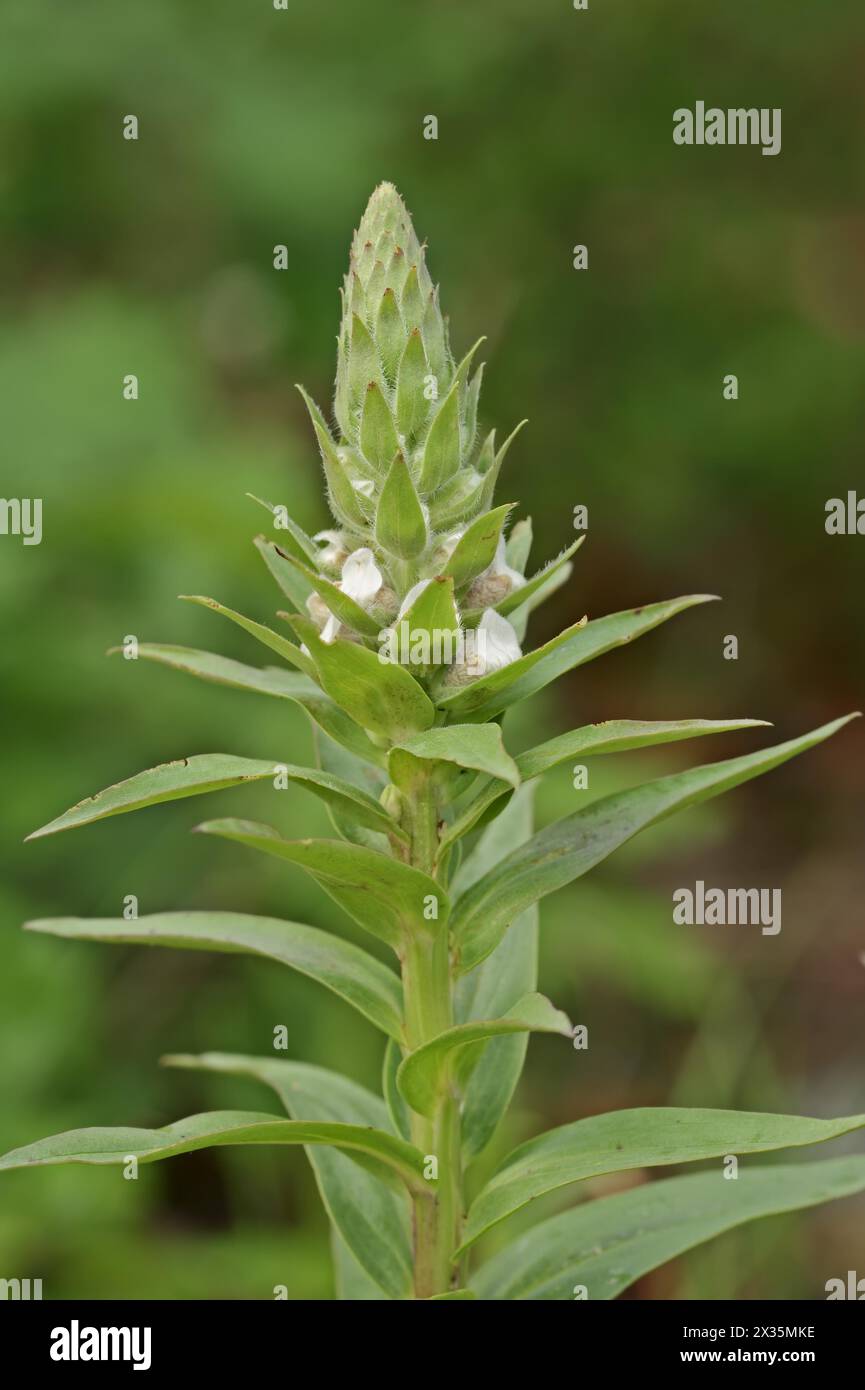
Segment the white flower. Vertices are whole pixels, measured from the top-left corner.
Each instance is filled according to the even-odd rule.
[[[522,655],[520,646],[514,629],[507,619],[489,607],[484,612],[476,632],[478,674],[487,675],[501,669],[517,659]]]
[[[382,587],[383,579],[381,572],[376,564],[372,550],[367,547],[361,547],[350,554],[343,564],[340,588],[350,597],[363,606],[369,603]]]
[[[340,570],[346,558],[346,549],[341,531],[336,530],[321,530],[312,538],[319,543],[318,562],[327,569],[334,570]]]
[[[499,538],[494,559],[487,573],[491,575],[508,577],[511,584],[511,590],[522,587],[526,581],[524,576],[507,564],[506,557],[505,539],[503,533]]]
[[[362,547],[349,554],[342,567],[342,578],[338,588],[364,608],[369,604],[382,587],[383,579],[381,572],[376,564],[372,550],[367,547]],[[324,642],[331,643],[336,637],[340,628],[339,620],[331,613],[321,632],[321,637]]]

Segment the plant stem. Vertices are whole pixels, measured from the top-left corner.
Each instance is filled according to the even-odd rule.
[[[437,1161],[437,1181],[430,1191],[413,1199],[415,1295],[419,1300],[450,1290],[453,1275],[452,1256],[457,1246],[462,1207],[462,1176],[459,1111],[457,1097],[449,1091],[439,1098],[432,1116],[412,1115],[412,1140],[426,1158]],[[409,940],[402,959],[407,1045],[413,1050],[453,1025],[452,990],[447,923],[431,924],[430,934]],[[407,797],[407,821],[411,839],[410,860],[413,866],[432,875],[438,847],[438,813],[434,791],[426,778],[420,778]]]

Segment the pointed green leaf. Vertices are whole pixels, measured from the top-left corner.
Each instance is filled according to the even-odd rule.
[[[354,1006],[361,1014],[391,1038],[398,1039],[402,1037],[402,991],[398,977],[391,970],[358,947],[320,929],[290,921],[229,912],[194,911],[153,914],[135,920],[62,918],[27,921],[25,930],[71,939],[116,943],[130,943],[257,955],[280,962],[315,980]]]
[[[396,379],[399,364],[405,342],[405,333],[394,289],[388,285],[382,297],[377,318],[375,336],[386,378],[392,382]],[[399,257],[399,263],[404,263],[404,257]]]
[[[318,558],[318,548],[315,543],[290,516],[284,506],[271,503],[251,493],[246,493],[248,497],[263,507],[274,516],[276,529],[284,532],[285,547],[299,558],[309,561],[316,567]]]
[[[466,391],[465,416],[464,422],[465,428],[464,449],[468,457],[472,449],[477,431],[477,419],[479,398],[485,365],[481,363]]]
[[[254,543],[283,594],[288,597],[298,610],[305,613],[307,600],[314,591],[310,582],[291,565],[289,552],[267,537],[261,535],[254,538]]]
[[[268,627],[248,618],[208,597],[191,595],[179,595],[181,599],[207,608],[224,616],[248,632],[266,647],[275,652],[309,677],[314,679],[315,667],[311,660],[294,644]]]
[[[399,951],[407,933],[433,933],[444,929],[449,905],[445,890],[427,875],[399,861],[354,844],[331,840],[309,839],[294,841],[285,840],[273,827],[237,819],[221,819],[196,826],[198,832],[219,835],[295,864],[304,869],[361,925]],[[426,916],[432,903],[437,916]]]
[[[506,456],[514,440],[528,422],[524,419],[520,421],[498,450],[489,466],[484,470],[481,466],[482,459],[479,459],[479,469],[484,472],[484,479],[480,503],[481,508],[488,508],[491,503],[500,472]]]
[[[376,735],[395,741],[432,726],[435,714],[433,705],[416,680],[403,668],[391,662],[380,660],[380,654],[338,638],[331,643],[322,642],[312,622],[295,619],[295,628],[310,650],[322,685],[327,694],[361,726]]]
[[[424,448],[419,485],[422,494],[435,492],[456,473],[460,465],[461,451],[459,405],[459,385],[456,381],[439,407],[430,427]]]
[[[461,390],[464,397],[467,393],[468,372],[478,349],[486,340],[485,336],[481,336],[466,353],[455,369],[454,380]]]
[[[274,780],[281,766],[273,761],[258,761],[226,754],[202,754],[166,763],[139,773],[90,796],[26,837],[31,840],[153,805],[264,779]]]
[[[515,504],[504,504],[472,521],[458,542],[443,573],[453,578],[456,589],[461,589],[488,568],[492,564],[505,520]]]
[[[378,384],[373,381],[368,386],[365,395],[361,423],[360,443],[364,456],[380,475],[384,473],[399,448],[399,441],[389,406]]]
[[[424,394],[425,382],[429,369],[420,332],[416,327],[409,336],[398,370],[396,397],[397,428],[408,444],[412,443],[422,429],[429,413],[430,403]]]
[[[685,1175],[650,1183],[582,1205],[539,1224],[483,1265],[472,1280],[478,1299],[572,1301],[576,1285],[584,1286],[591,1301],[614,1299],[640,1277],[686,1251],[750,1220],[800,1210],[865,1190],[865,1157],[853,1156],[802,1164],[762,1166],[739,1172],[736,1182],[726,1181],[719,1170]]]
[[[552,640],[501,669],[482,677],[465,688],[440,700],[439,705],[451,715],[470,716],[474,719],[487,719],[543,688],[560,675],[618,646],[626,644],[694,605],[710,601],[713,595],[692,595],[614,614],[587,624],[585,619],[567,629]]]
[[[304,577],[338,621],[355,632],[368,637],[376,637],[381,628],[381,624],[372,614],[367,612],[359,603],[324,576],[316,573],[294,557],[288,556],[288,564]]]
[[[451,1084],[457,1059],[468,1048],[475,1048],[492,1038],[522,1032],[558,1033],[571,1038],[574,1030],[567,1016],[555,1008],[545,996],[534,993],[522,997],[502,1018],[473,1021],[452,1027],[410,1053],[401,1064],[396,1078],[400,1092],[414,1111],[425,1116],[433,1116],[438,1100]]]
[[[407,328],[411,330],[418,330],[423,320],[425,307],[422,294],[419,285],[417,265],[410,267],[402,293],[401,300],[402,312]]]
[[[575,757],[611,754],[666,744],[694,737],[768,726],[767,721],[747,719],[717,721],[705,720],[654,721],[611,720],[586,726],[553,738],[517,756],[515,765],[522,780],[528,781]],[[508,786],[501,781],[487,785],[445,833],[444,844],[451,844],[472,829],[493,805],[510,794]]]
[[[325,473],[331,507],[338,520],[350,528],[362,528],[366,523],[365,513],[336,447],[320,411],[303,387],[298,384],[297,388],[305,401],[316,434]]]
[[[426,353],[432,372],[436,377],[441,389],[451,378],[452,362],[449,351],[445,326],[440,309],[437,290],[430,290],[425,303],[421,327]]]
[[[370,333],[361,319],[354,315],[352,319],[348,373],[348,387],[350,402],[354,409],[362,404],[368,387],[371,382],[383,385],[378,354]]]
[[[459,900],[450,926],[458,945],[461,971],[469,971],[493,949],[515,915],[550,892],[583,875],[637,833],[674,812],[709,799],[774,768],[830,737],[855,716],[846,716],[798,738],[758,752],[664,777],[598,800],[542,830],[506,862],[489,872]]]
[[[379,498],[376,516],[376,540],[385,551],[402,559],[411,559],[422,553],[427,544],[427,522],[402,452],[396,452]]]
[[[424,1301],[472,1301],[476,1300],[477,1296],[471,1289],[460,1289],[445,1293],[431,1296]]]
[[[435,531],[447,532],[458,525],[463,524],[479,510],[485,491],[485,479],[472,467],[461,470],[436,493],[429,498],[430,519]]]
[[[139,644],[138,656],[185,672],[211,682],[293,701],[303,708],[312,720],[337,742],[358,756],[378,765],[383,764],[385,754],[368,737],[316,684],[304,677],[275,668],[256,668],[214,654],[185,647],[160,644]]]
[[[423,589],[402,617],[394,626],[394,630],[399,634],[401,647],[404,639],[410,645],[414,634],[426,634],[431,644],[436,634],[459,634],[460,623],[454,597],[454,584],[450,577],[438,576],[428,581]],[[448,663],[454,659],[454,655],[448,656],[445,652],[444,660]]]
[[[464,769],[474,770],[501,779],[513,787],[520,786],[520,776],[517,765],[505,749],[500,726],[496,724],[484,725],[453,725],[429,730],[405,740],[391,750],[389,758],[392,780],[400,782],[399,770],[405,756],[427,762],[445,761]]]
[[[269,1144],[324,1144],[336,1147],[381,1176],[383,1180],[394,1174],[412,1191],[426,1191],[423,1156],[416,1148],[385,1132],[361,1126],[338,1123],[288,1121],[275,1116],[253,1112],[217,1111],[195,1115],[159,1129],[121,1128],[89,1128],[67,1131],[11,1151],[0,1158],[0,1170],[65,1163],[125,1164],[133,1154],[141,1164],[200,1149],[228,1145]]]
[[[306,1151],[329,1219],[363,1270],[392,1299],[411,1298],[412,1270],[408,1206],[403,1197],[385,1186],[339,1151],[320,1146],[309,1146]],[[348,1078],[320,1067],[283,1060],[210,1053],[162,1059],[166,1064],[190,1069],[250,1077],[271,1087],[280,1098],[292,1120],[338,1122],[386,1130],[389,1122],[381,1099]]]
[[[734,1154],[758,1153],[820,1143],[865,1127],[865,1114],[832,1120],[755,1112],[659,1107],[609,1112],[554,1129],[518,1147],[507,1158],[472,1204],[464,1232],[463,1251],[495,1224],[542,1195],[590,1177],[637,1168],[692,1162]]]

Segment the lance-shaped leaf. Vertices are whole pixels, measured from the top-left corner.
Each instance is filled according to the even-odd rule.
[[[352,319],[350,334],[350,350],[348,368],[348,389],[351,406],[356,409],[362,405],[368,385],[374,381],[380,386],[384,385],[378,353],[365,323],[355,314]]]
[[[385,652],[394,653],[393,660],[400,662],[409,661],[419,671],[431,671],[441,665],[451,664],[457,658],[460,635],[460,622],[455,603],[453,579],[437,577],[428,581],[402,617],[397,620],[390,629]]]
[[[482,725],[468,724],[436,728],[413,736],[392,749],[389,755],[389,764],[392,781],[402,784],[411,779],[417,764],[428,765],[443,761],[459,768],[483,773],[501,780],[506,785],[517,787],[520,783],[520,775],[516,764],[504,747],[501,729],[498,724]]]
[[[478,469],[484,474],[479,503],[479,508],[489,508],[504,460],[513,442],[526,423],[525,419],[520,421],[498,450],[493,456],[491,462],[487,465],[483,450],[478,462]]]
[[[437,492],[429,497],[428,503],[431,522],[435,530],[445,533],[475,514],[480,509],[486,487],[486,478],[474,468],[462,468]]]
[[[475,970],[459,980],[455,991],[454,1010],[457,1023],[500,1016],[524,995],[537,989],[539,911],[535,905],[516,919],[494,952]],[[463,1089],[461,1131],[464,1160],[468,1164],[487,1147],[509,1105],[522,1070],[528,1042],[528,1033],[492,1038],[485,1047]],[[532,834],[532,787],[522,788],[503,812],[481,835],[474,849],[458,871],[452,888],[459,895],[516,849]]]
[[[616,647],[628,643],[688,608],[712,600],[712,595],[691,595],[632,610],[623,611],[589,623],[585,619],[573,625],[547,643],[506,666],[478,679],[462,690],[439,700],[439,704],[448,714],[480,720],[489,718],[541,689],[562,674]]]
[[[160,765],[110,787],[85,800],[26,838],[35,838],[162,802],[222,789],[251,781],[269,779],[278,787],[288,782],[301,786],[374,829],[399,836],[405,834],[375,799],[334,775],[323,771],[289,764],[257,761],[223,754],[207,754]]]
[[[288,597],[297,609],[305,613],[307,600],[314,592],[313,587],[305,576],[291,565],[289,561],[290,552],[262,534],[254,538],[254,544],[283,594]]]
[[[407,327],[411,327],[413,331],[418,331],[424,318],[425,304],[423,294],[419,282],[418,269],[416,265],[411,265],[402,291],[401,300],[402,315]]]
[[[293,643],[267,626],[250,619],[206,596],[180,595],[181,599],[209,609],[227,618],[255,637],[264,646],[275,652],[310,678],[314,678],[315,668],[311,660]]]
[[[304,709],[312,721],[337,742],[359,757],[382,766],[386,755],[350,717],[309,679],[277,668],[256,668],[212,653],[179,646],[159,644],[139,644],[137,656],[187,673],[210,682],[292,701]]]
[[[612,720],[582,727],[551,739],[517,756],[515,765],[522,780],[528,781],[575,757],[617,753],[674,742],[700,736],[768,726],[767,721],[747,719],[717,721],[705,720],[656,721]],[[446,845],[454,842],[474,827],[496,803],[510,795],[510,789],[504,781],[497,781],[486,786],[446,832],[443,838]]]
[[[274,780],[281,766],[273,761],[258,761],[226,754],[202,754],[156,766],[94,794],[26,837],[30,840],[152,805],[265,779]]]
[[[292,519],[284,505],[274,504],[251,493],[246,493],[248,497],[263,507],[273,515],[276,529],[284,532],[284,547],[299,558],[309,561],[316,567],[318,562],[319,549],[314,540]]]
[[[422,494],[434,493],[459,470],[461,454],[460,427],[460,392],[459,383],[455,381],[433,419],[425,443],[418,486]]]
[[[425,380],[429,369],[419,328],[414,328],[409,337],[399,367],[396,392],[396,409],[398,430],[410,444],[422,430],[429,412],[430,404],[424,393]]]
[[[361,925],[399,951],[407,933],[433,933],[444,928],[450,906],[444,889],[424,873],[385,855],[355,844],[332,840],[309,839],[297,841],[285,840],[273,827],[237,819],[222,819],[197,826],[198,832],[222,836],[297,865],[310,873],[333,898]]]
[[[402,1038],[402,990],[396,974],[360,948],[329,933],[310,926],[290,921],[229,912],[191,911],[147,915],[134,920],[61,918],[36,920],[25,923],[25,930],[71,939],[111,943],[151,945],[254,955],[276,960],[323,985],[355,1007],[365,1017],[392,1039]]]
[[[551,581],[569,566],[570,559],[584,542],[586,536],[581,536],[521,587],[514,589],[494,605],[495,609],[505,617],[528,604],[534,599],[539,600],[551,591]],[[478,609],[469,611],[464,614],[464,621],[469,624],[480,619],[483,610]]]
[[[327,694],[356,722],[371,733],[393,741],[398,741],[413,733],[430,727],[434,723],[435,712],[431,701],[411,674],[399,665],[380,659],[380,654],[339,638],[330,643],[323,642],[312,622],[298,618],[293,621],[295,629],[307,645],[315,662],[321,684]]]
[[[338,519],[350,528],[362,528],[367,522],[358,496],[328,429],[320,410],[301,385],[298,389],[307,407],[317,438],[325,474],[331,508]]]
[[[218,1111],[195,1115],[158,1129],[93,1127],[67,1131],[18,1148],[0,1157],[0,1170],[67,1163],[125,1164],[132,1155],[142,1164],[200,1149],[229,1145],[272,1144],[326,1144],[340,1149],[384,1181],[401,1180],[411,1191],[422,1192],[428,1190],[423,1176],[424,1156],[407,1142],[385,1132],[361,1126],[339,1123],[288,1121],[276,1116],[254,1112]]]
[[[453,578],[456,589],[461,589],[488,568],[492,564],[505,520],[515,504],[509,502],[474,519],[466,529],[449,558],[444,574]]]
[[[379,545],[389,553],[403,559],[413,559],[425,549],[427,542],[427,523],[403,454],[396,452],[379,498],[376,516],[376,538]]]
[[[785,743],[758,752],[664,777],[595,801],[583,809],[543,829],[502,865],[495,868],[469,890],[457,905],[451,925],[458,946],[462,971],[470,970],[494,948],[514,916],[550,892],[581,876],[642,830],[680,809],[695,805],[770,770],[833,735],[854,716],[847,716]]]
[[[660,1107],[609,1112],[562,1126],[521,1145],[510,1154],[472,1204],[464,1232],[462,1251],[498,1222],[544,1194],[585,1179],[607,1173],[804,1146],[824,1142],[865,1127],[865,1114],[830,1120],[754,1112]]]
[[[376,322],[375,336],[386,378],[391,382],[395,381],[405,338],[405,333],[394,290],[389,283],[382,297]],[[391,268],[388,273],[388,280],[402,278],[400,271],[406,259],[402,256],[391,261]]]
[[[397,1076],[397,1082],[401,1093],[414,1111],[431,1117],[437,1102],[450,1086],[455,1076],[455,1068],[465,1059],[466,1049],[473,1049],[477,1059],[477,1048],[492,1038],[523,1032],[558,1033],[571,1038],[573,1027],[566,1015],[555,1008],[545,996],[535,993],[522,997],[504,1016],[496,1019],[478,1020],[454,1026],[410,1053],[401,1064]]]
[[[583,1285],[590,1301],[613,1299],[645,1274],[695,1246],[754,1219],[796,1211],[861,1192],[865,1187],[865,1156],[854,1156],[813,1162],[740,1169],[735,1182],[725,1180],[720,1170],[680,1176],[653,1182],[582,1205],[539,1224],[484,1264],[471,1281],[479,1299],[572,1301],[576,1285]]]
[[[390,1299],[411,1298],[412,1270],[408,1206],[403,1197],[377,1181],[343,1153],[321,1146],[311,1146],[306,1149],[328,1217],[362,1269]],[[247,1076],[273,1088],[293,1120],[339,1122],[387,1130],[389,1121],[382,1100],[352,1080],[321,1067],[282,1060],[213,1053],[163,1058],[163,1064],[208,1072]]]
[[[357,633],[367,637],[376,637],[381,629],[381,622],[366,610],[354,599],[324,576],[313,572],[309,567],[293,557],[288,557],[289,564],[304,577],[338,621]]]
[[[360,441],[364,456],[380,476],[385,473],[399,447],[399,441],[391,412],[382,390],[374,380],[367,387],[362,411]]]

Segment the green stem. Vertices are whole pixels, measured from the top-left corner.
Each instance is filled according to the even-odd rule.
[[[450,1290],[454,1273],[452,1257],[457,1246],[462,1206],[462,1173],[458,1098],[449,1092],[440,1099],[432,1116],[412,1116],[412,1140],[428,1160],[435,1160],[437,1178],[428,1191],[413,1198],[415,1296],[421,1299]],[[402,962],[407,1043],[412,1050],[452,1026],[452,990],[447,923],[430,923],[430,933],[407,940]],[[432,874],[438,846],[436,798],[427,780],[420,780],[407,797],[407,822],[411,839],[410,860],[414,867]]]

